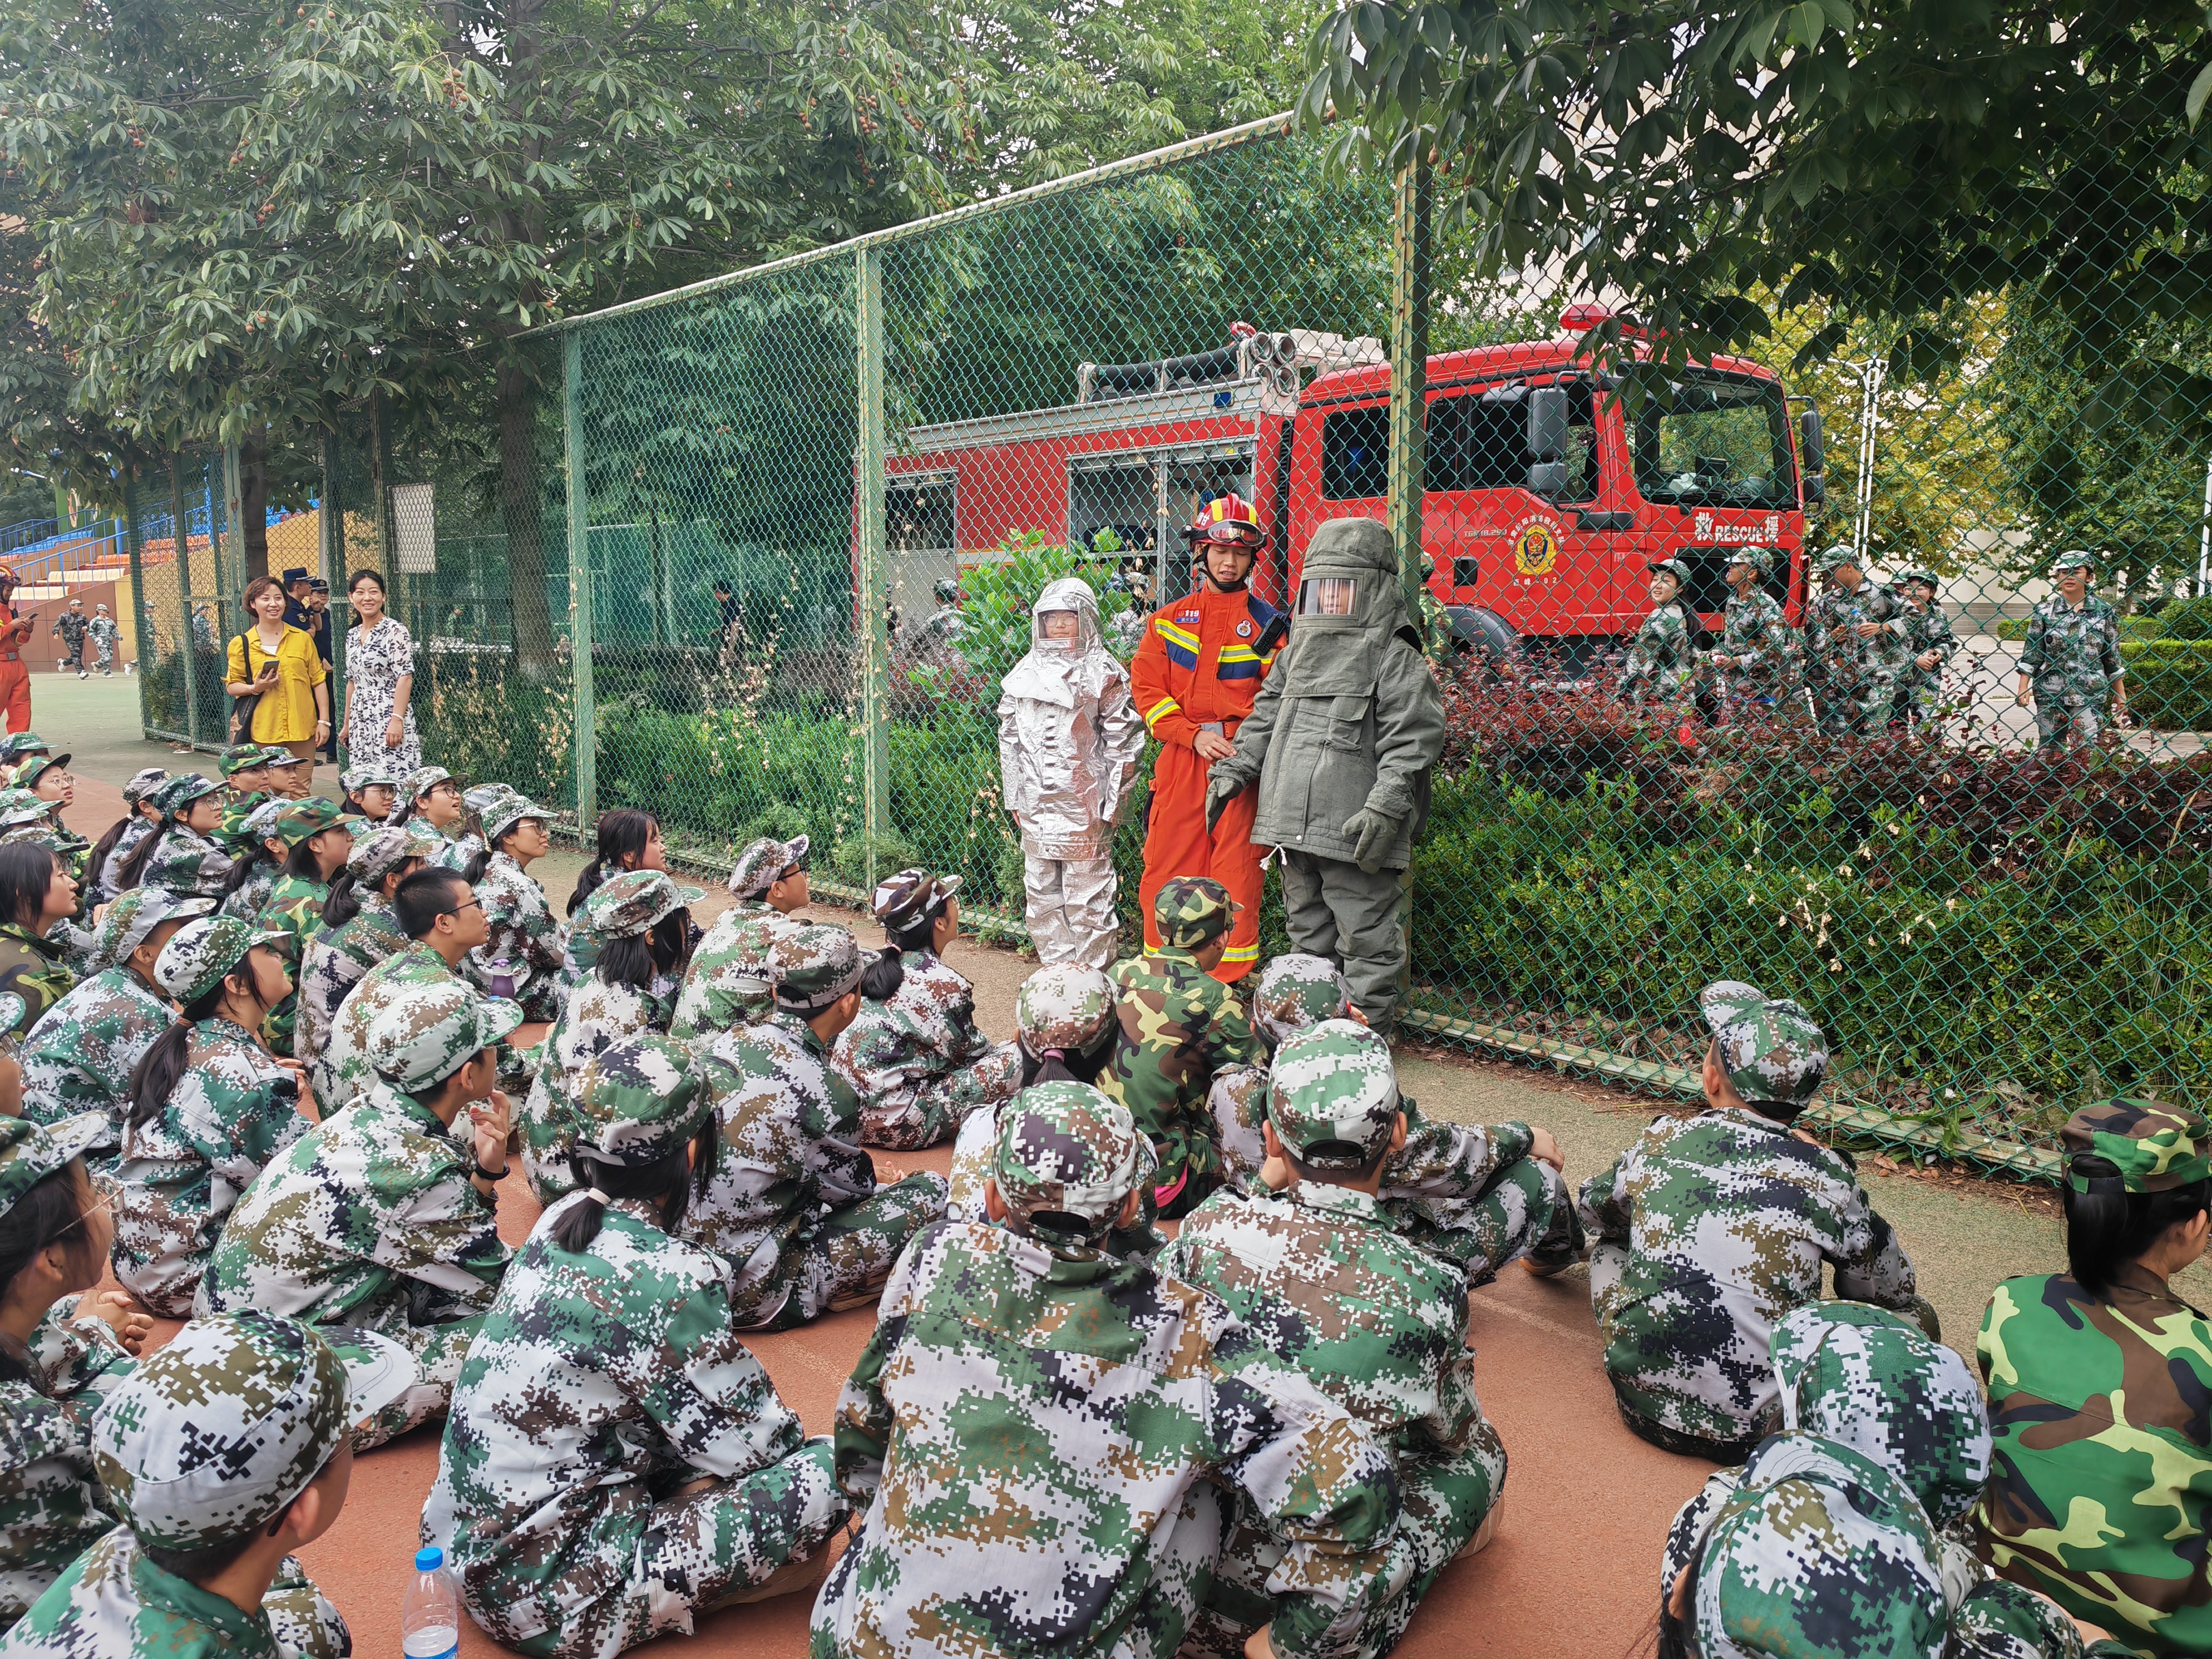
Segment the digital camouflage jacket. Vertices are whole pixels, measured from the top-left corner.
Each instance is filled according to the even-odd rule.
[[[613,1042],[651,1032],[665,1033],[676,987],[673,981],[662,977],[648,990],[610,983],[593,974],[569,991],[560,1016],[544,1043],[544,1057],[517,1117],[524,1170],[532,1193],[543,1206],[574,1189],[569,1156],[574,1137],[573,1097],[589,1060]]]
[[[779,932],[792,924],[763,901],[737,900],[712,922],[692,956],[671,1019],[671,1034],[686,1038],[765,1022],[774,1008],[768,977],[769,946]]]
[[[168,826],[143,867],[143,883],[185,896],[195,896],[221,899],[234,864],[232,855],[215,842],[177,823]]]
[[[48,1124],[79,1113],[97,1112],[107,1116],[113,1127],[109,1137],[87,1149],[88,1166],[103,1170],[112,1166],[120,1142],[131,1072],[176,1016],[168,1000],[126,965],[105,969],[72,988],[31,1027],[21,1054],[25,1117]]]
[[[328,1042],[344,999],[371,968],[406,949],[410,942],[400,927],[392,906],[377,895],[365,896],[356,915],[337,927],[322,926],[307,943],[297,981],[298,1012],[294,1031],[294,1055],[315,1070]],[[325,1098],[319,1079],[313,1084],[319,1102]]]
[[[1656,608],[1644,621],[1632,645],[1625,668],[1616,685],[1616,696],[1637,702],[1668,702],[1680,693],[1691,680],[1698,666],[1692,648],[1693,631],[1686,606],[1672,600]]]
[[[312,1089],[322,1115],[331,1116],[368,1092],[378,1080],[368,1058],[367,1034],[374,1019],[391,1006],[397,994],[409,988],[457,981],[459,977],[432,945],[415,941],[366,971],[340,1005],[311,1072]]]
[[[2054,702],[2079,702],[2101,709],[2113,683],[2126,672],[2119,648],[2118,615],[2112,605],[2094,594],[2086,594],[2082,606],[2071,606],[2062,595],[2053,593],[2033,606],[2019,665],[2021,672],[2029,674],[2037,699]]]
[[[105,1322],[93,1316],[73,1320],[74,1299],[51,1310],[34,1332],[30,1348],[8,1354],[11,1343],[0,1344],[0,1356],[21,1362],[28,1377],[0,1377],[0,1412],[7,1426],[0,1434],[0,1632],[14,1623],[64,1571],[116,1522],[94,1462],[88,1432],[91,1416],[135,1364]]]
[[[41,938],[20,923],[0,923],[0,998],[11,994],[20,1000],[20,1008],[0,1000],[0,1054],[21,1058],[26,1036],[42,1016],[62,1000],[76,983],[76,975],[61,961],[62,947],[51,939]]]
[[[473,888],[491,932],[488,941],[465,958],[464,970],[486,994],[519,1000],[529,1022],[550,1021],[558,1017],[563,1002],[559,981],[568,929],[555,920],[540,884],[506,852],[495,852]]]

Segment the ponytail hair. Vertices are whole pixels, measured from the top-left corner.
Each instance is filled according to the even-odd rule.
[[[289,849],[281,866],[281,873],[285,876],[319,883],[322,879],[319,857],[312,849],[311,843],[317,836],[308,836]]]
[[[1027,1088],[1043,1082],[1065,1081],[1094,1084],[1115,1051],[1119,1024],[1109,1020],[1089,1049],[1048,1049],[1040,1054],[1031,1052],[1026,1035],[1018,1034],[1016,1045],[1021,1059],[1020,1088]]]
[[[264,846],[257,843],[247,855],[236,860],[225,881],[222,892],[222,898],[228,898],[243,889],[259,870],[275,864]]]
[[[2126,1192],[2118,1166],[2098,1154],[2076,1152],[2069,1161],[2069,1176],[2084,1181],[2087,1192],[2076,1191],[2071,1178],[2061,1188],[2067,1227],[2067,1248],[2070,1275],[2094,1296],[2105,1299],[2120,1271],[2148,1253],[2172,1225],[2188,1221],[2212,1205],[2212,1178],[2154,1193]]]
[[[117,870],[116,896],[142,885],[146,868],[159,845],[166,840],[172,827],[165,822],[143,838]]]
[[[129,1085],[126,1126],[136,1128],[155,1116],[166,1104],[187,1069],[192,1031],[198,1022],[212,1018],[221,1003],[229,975],[204,994],[187,1006],[155,1041],[132,1071]]]
[[[620,808],[602,814],[597,821],[595,854],[581,873],[566,907],[566,915],[573,917],[585,901],[609,878],[623,871],[623,858],[633,855],[641,857],[659,823],[653,814],[639,809]]]
[[[94,846],[85,865],[88,888],[97,887],[106,864],[127,828],[134,822],[143,822],[142,816],[133,808],[112,823]],[[155,838],[149,835],[144,840]]]
[[[341,927],[358,915],[362,904],[354,870],[349,866],[340,871],[333,879],[321,911],[321,919],[325,926],[333,927]]]
[[[553,1223],[552,1237],[560,1249],[576,1254],[586,1250],[598,1237],[604,1221],[605,1207],[595,1193],[611,1199],[644,1199],[661,1206],[663,1231],[672,1234],[680,1226],[695,1189],[703,1198],[717,1167],[720,1134],[719,1121],[710,1115],[687,1148],[679,1148],[650,1165],[626,1166],[596,1161],[586,1149],[573,1150],[568,1163],[580,1194]]]
[[[902,950],[895,945],[886,948],[877,959],[864,968],[860,984],[861,994],[866,1000],[878,1003],[886,1002],[897,993],[903,982],[904,970]]]

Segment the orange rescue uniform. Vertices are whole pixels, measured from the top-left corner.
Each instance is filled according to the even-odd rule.
[[[11,606],[0,602],[0,712],[4,712],[6,730],[12,734],[29,730],[31,695],[28,668],[21,660],[21,650],[31,628],[27,622],[18,623]]]
[[[1210,876],[1242,906],[1215,978],[1233,983],[1251,970],[1257,959],[1262,850],[1251,843],[1258,792],[1248,789],[1230,801],[1212,832],[1205,823],[1205,793],[1210,766],[1192,747],[1200,729],[1215,723],[1231,740],[1250,709],[1286,630],[1284,614],[1248,592],[1221,593],[1203,590],[1161,609],[1151,617],[1130,669],[1135,704],[1151,732],[1163,745],[1155,767],[1139,902],[1148,947],[1160,945],[1152,904],[1164,881],[1183,876]]]

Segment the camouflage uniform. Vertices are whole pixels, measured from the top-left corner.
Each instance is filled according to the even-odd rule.
[[[1632,642],[1624,671],[1616,684],[1615,695],[1626,701],[1671,706],[1688,689],[1697,668],[1692,642],[1699,629],[1686,602],[1678,599],[1656,606],[1644,620]],[[1690,574],[1680,561],[1669,559],[1651,566],[1654,571],[1666,570],[1674,574],[1683,591],[1687,592]]]
[[[1990,1428],[1972,1377],[1959,1358],[1896,1316],[1856,1303],[1803,1307],[1778,1322],[1772,1341],[1785,1432],[1759,1447],[1747,1468],[1720,1472],[1674,1519],[1662,1556],[1659,1589],[1662,1607],[1683,1571],[1690,1570],[1691,1630],[1662,1613],[1662,1653],[1679,1652],[1687,1634],[1708,1659],[1747,1659],[1750,1654],[1842,1659],[1873,1653],[1967,1659],[2074,1659],[2082,1650],[2072,1624],[2046,1602],[1996,1580],[1949,1532],[1973,1504],[1990,1468]]]
[[[787,1329],[819,1315],[871,1300],[908,1240],[945,1213],[948,1183],[934,1173],[919,1172],[890,1187],[878,1187],[871,1158],[858,1144],[859,1103],[832,1067],[828,1048],[806,1022],[858,987],[860,956],[850,933],[837,927],[799,925],[775,942],[769,966],[779,1007],[767,1024],[718,1033],[696,1043],[722,1136],[717,1170],[706,1192],[694,1200],[682,1225],[684,1237],[713,1249],[732,1263],[732,1303],[741,1328]]]
[[[444,1413],[465,1356],[510,1259],[496,1231],[495,1206],[471,1181],[476,1168],[465,1114],[449,1127],[410,1094],[433,1091],[456,1070],[520,1023],[516,1004],[481,1000],[471,988],[458,983],[411,989],[394,1000],[371,1028],[370,1048],[380,1080],[368,1097],[323,1122],[272,1163],[234,1208],[209,1262],[196,1307],[201,1314],[259,1309],[323,1324],[371,1328],[402,1345],[416,1359],[416,1381],[356,1443],[365,1450]]]
[[[143,867],[143,883],[185,896],[223,897],[225,887],[234,866],[234,860],[215,842],[179,823],[172,823],[162,832],[162,838]]]
[[[1823,730],[1839,735],[1880,735],[1895,714],[1899,690],[1911,666],[1907,645],[1910,613],[1899,595],[1863,574],[1859,586],[1848,592],[1825,585],[1808,607],[1807,634],[1815,698]],[[1845,563],[1856,564],[1851,550],[1839,544],[1823,552],[1815,567],[1823,575]],[[1869,623],[1881,624],[1884,631],[1870,640],[1858,637],[1856,627]]]
[[[1218,1191],[1190,1216],[1158,1263],[1163,1276],[1211,1292],[1280,1358],[1365,1425],[1395,1458],[1404,1504],[1399,1528],[1380,1565],[1358,1650],[1379,1656],[1394,1647],[1440,1569],[1471,1541],[1502,1489],[1507,1466],[1504,1443],[1483,1416],[1474,1387],[1474,1353],[1466,1345],[1467,1291],[1460,1273],[1397,1237],[1379,1200],[1350,1187],[1299,1179],[1277,1195]],[[1314,1164],[1357,1170],[1389,1146],[1401,1108],[1387,1042],[1350,1020],[1330,1020],[1286,1042],[1276,1058],[1270,1115],[1286,1149]],[[1238,1507],[1206,1603],[1183,1651],[1241,1659],[1246,1639],[1273,1616],[1267,1587],[1285,1552],[1246,1500]]]
[[[1434,665],[1447,672],[1453,666],[1457,649],[1456,634],[1448,610],[1431,586],[1436,568],[1433,558],[1424,555],[1421,582],[1417,593],[1422,652]]]
[[[281,873],[253,917],[255,926],[264,933],[296,989],[271,1010],[262,1030],[273,1053],[292,1057],[298,1012],[297,986],[301,975],[306,942],[321,927],[322,912],[331,891],[328,884],[312,878]],[[339,815],[334,805],[321,797],[289,807],[281,817],[277,834],[290,846],[299,845],[325,830],[338,827]]]
[[[1993,1475],[1975,1517],[1979,1545],[2001,1574],[2049,1595],[2063,1607],[2148,1655],[2212,1650],[2212,1571],[2203,1541],[2212,1522],[2212,1438],[2204,1404],[2212,1393],[2212,1322],[2143,1265],[2124,1267],[2101,1297],[2064,1273],[2007,1279],[1996,1289],[1976,1346],[1996,1436]],[[2212,1175],[2212,1127],[2186,1109],[2119,1098],[2074,1114],[2061,1135],[2071,1157],[2107,1158],[2118,1174],[2069,1168],[2069,1185],[2086,1194],[2092,1180],[2112,1181],[2130,1194],[2183,1188]]]
[[[142,1546],[192,1551],[230,1542],[266,1527],[325,1467],[349,1422],[379,1410],[405,1365],[379,1337],[351,1332],[341,1352],[297,1322],[258,1314],[193,1322],[121,1382],[92,1422],[92,1443],[99,1477],[125,1520],[74,1564],[0,1643],[10,1659],[341,1659],[352,1647],[343,1619],[288,1556],[255,1614],[155,1565]]]
[[[1236,907],[1220,884],[1204,878],[1176,878],[1162,884],[1154,908],[1164,945],[1158,951],[1116,963],[1110,975],[1116,988],[1120,1034],[1112,1061],[1100,1079],[1100,1089],[1126,1107],[1155,1146],[1158,1164],[1157,1198],[1163,1215],[1178,1216],[1195,1206],[1223,1179],[1222,1155],[1206,1102],[1213,1077],[1230,1066],[1255,1063],[1261,1054],[1235,992],[1199,967],[1192,952],[1228,928]]]
[[[972,984],[932,951],[907,953],[900,988],[884,1002],[863,1001],[855,1022],[837,1037],[832,1063],[860,1101],[862,1144],[901,1150],[929,1146],[958,1128],[970,1113],[1012,1097],[1019,1082],[1020,1060],[1012,1042],[994,1044],[975,1024]],[[874,908],[878,921],[895,927],[957,890],[959,878],[939,878],[918,869],[901,872],[877,887]]]
[[[104,677],[112,675],[119,629],[115,621],[106,614],[103,607],[88,623],[88,634],[94,647],[96,665]]]
[[[84,673],[82,659],[83,648],[89,628],[89,619],[79,610],[66,610],[54,623],[50,631],[52,635],[63,640],[65,666],[76,670],[81,678]]]
[[[93,1413],[134,1365],[106,1322],[95,1317],[73,1318],[77,1299],[70,1298],[51,1310],[36,1328],[27,1348],[0,1337],[0,1409],[9,1426],[0,1436],[0,1632],[5,1632],[84,1550],[113,1526],[115,1518],[94,1470],[88,1431]],[[18,1119],[0,1119],[0,1215],[5,1215],[32,1188],[82,1153],[106,1129],[103,1117],[87,1114],[42,1127]]]
[[[98,1170],[112,1168],[119,1147],[132,1070],[174,1018],[174,1011],[162,993],[128,966],[109,968],[76,987],[39,1020],[26,1037],[22,1051],[24,1116],[47,1124],[81,1113],[95,1113],[108,1127],[86,1150],[88,1164]]]
[[[610,982],[595,973],[568,992],[559,1018],[544,1044],[544,1055],[520,1115],[523,1166],[533,1194],[541,1205],[548,1205],[573,1188],[568,1162],[577,1087],[586,1061],[613,1041],[667,1030],[678,985],[672,976],[657,975],[648,988]],[[601,939],[641,935],[677,908],[698,902],[703,891],[675,883],[662,871],[637,871],[620,874],[593,891],[579,913],[575,932]]]
[[[491,930],[487,943],[471,951],[463,965],[469,976],[489,994],[520,1000],[528,1021],[546,1021],[558,1017],[562,1001],[559,981],[568,928],[555,921],[540,884],[506,852],[494,852],[473,888]],[[522,816],[543,816],[537,811]]]
[[[298,1013],[294,1033],[294,1056],[313,1066],[325,1052],[344,999],[371,968],[406,949],[409,944],[392,905],[380,896],[384,878],[411,857],[419,857],[419,842],[404,829],[378,827],[368,836],[356,838],[347,864],[360,905],[355,915],[335,927],[325,925],[307,939],[297,978]],[[328,1101],[319,1079],[315,1085],[318,1097]]]
[[[1383,1212],[1399,1235],[1459,1268],[1471,1290],[1490,1282],[1504,1266],[1525,1256],[1562,1265],[1581,1251],[1583,1240],[1573,1201],[1558,1170],[1529,1156],[1534,1136],[1527,1124],[1463,1125],[1425,1118],[1412,1097],[1401,1095],[1400,1104],[1408,1120],[1408,1139],[1384,1164],[1381,1198]],[[1289,952],[1271,959],[1254,981],[1252,1023],[1255,1034],[1270,1051],[1321,1021],[1351,1017],[1350,985],[1326,958]],[[1266,1157],[1261,1130],[1267,1113],[1268,1068],[1255,1064],[1218,1074],[1207,1096],[1229,1182],[1254,1183]]]
[[[605,1206],[599,1234],[581,1253],[563,1249],[551,1231],[579,1193],[544,1213],[507,1273],[460,1375],[422,1536],[449,1552],[471,1614],[498,1643],[526,1651],[606,1659],[657,1634],[692,1632],[696,1616],[760,1584],[785,1563],[814,1557],[850,1515],[825,1440],[810,1441],[732,1326],[725,1262],[713,1253],[669,1237],[653,1201],[617,1198]],[[649,1036],[610,1048],[596,1058],[579,1104],[579,1133],[596,1156],[616,1166],[645,1167],[684,1147],[709,1120],[709,1106],[683,1045]],[[705,1477],[714,1485],[687,1496],[659,1498],[672,1486]]]
[[[234,1202],[270,1161],[309,1127],[297,1110],[299,1085],[293,1073],[276,1065],[252,1033],[217,1014],[191,1027],[185,1067],[172,1093],[144,1121],[125,1126],[115,1178],[113,1264],[117,1279],[159,1316],[187,1317],[203,1270]],[[171,939],[156,963],[156,980],[182,1006],[207,993],[263,939],[234,919],[217,916],[193,921]]]
[[[483,836],[467,828],[465,817],[449,828],[441,827],[413,808],[413,804],[440,783],[455,781],[447,769],[433,765],[416,769],[400,786],[400,799],[410,805],[406,823],[430,844],[424,855],[428,865],[464,872],[475,857],[487,849]]]
[[[367,1035],[373,1022],[408,988],[461,981],[457,971],[428,942],[416,940],[367,969],[339,1005],[322,1045],[311,1065],[310,1085],[320,1113],[325,1119],[337,1114],[373,1089],[375,1077],[368,1058]]]
[[[46,1012],[62,1000],[76,984],[76,975],[61,961],[62,947],[51,939],[40,937],[19,923],[0,923],[0,1054],[21,1059],[27,1034]]]
[[[1014,1218],[1009,1227],[947,1222],[919,1236],[887,1285],[876,1330],[839,1399],[836,1443],[838,1478],[868,1514],[816,1601],[811,1655],[896,1659],[957,1652],[1164,1659],[1176,1652],[1207,1589],[1224,1534],[1221,1487],[1236,1487],[1285,1549],[1270,1581],[1274,1650],[1286,1659],[1328,1659],[1356,1652],[1400,1504],[1392,1459],[1345,1412],[1274,1357],[1213,1297],[1098,1248],[1142,1175],[1145,1139],[1125,1109],[1086,1085],[1057,1081],[1028,1090],[1002,1118],[992,1175]]]
[[[2072,738],[2092,746],[2097,742],[2110,704],[2112,684],[2124,676],[2117,612],[2111,604],[2090,591],[2078,609],[2056,592],[2033,606],[2018,669],[2031,678],[2039,744],[2044,747],[2060,746]],[[2087,555],[2069,554],[2054,563],[2052,571],[2089,565]]]
[[[735,860],[727,884],[734,902],[711,924],[692,955],[671,1022],[671,1034],[686,1038],[765,1021],[774,1009],[768,981],[768,951],[772,939],[792,924],[766,902],[765,894],[786,872],[806,864],[810,839],[801,835],[787,843],[761,837],[743,848]]]
[[[1906,664],[1900,683],[1899,716],[1916,727],[1933,720],[1943,702],[1942,678],[1945,669],[1960,645],[1940,601],[1932,598],[1925,611],[1915,608],[1906,600]],[[1922,583],[1934,589],[1941,586],[1931,573],[1917,568],[1900,572],[1895,580],[1900,591]],[[1939,659],[1933,667],[1922,668],[1917,659],[1932,651]]]
[[[1779,1407],[1766,1347],[1775,1320],[1820,1297],[1823,1262],[1834,1264],[1838,1295],[1921,1310],[1912,1266],[1888,1224],[1874,1211],[1846,1154],[1795,1139],[1786,1121],[1735,1108],[1656,1120],[1613,1165],[1584,1182],[1578,1199],[1583,1224],[1599,1240],[1589,1261],[1593,1301],[1618,1406],[1631,1428],[1664,1448],[1735,1462],[1774,1426]],[[1818,1091],[1826,1061],[1820,1031],[1793,1001],[1771,1001],[1741,982],[1717,981],[1700,998],[1731,1084],[1747,1101],[1772,1103],[1790,1116]]]
[[[88,900],[94,905],[109,902],[122,891],[118,884],[120,871],[146,837],[156,832],[156,826],[138,810],[167,781],[168,774],[155,767],[137,772],[124,786],[123,795],[129,819],[99,871],[89,871]]]

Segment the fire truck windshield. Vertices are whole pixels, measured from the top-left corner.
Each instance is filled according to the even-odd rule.
[[[1674,383],[1671,409],[1648,403],[1638,417],[1635,462],[1638,489],[1651,501],[1767,508],[1796,505],[1784,393],[1776,383],[1700,374]]]

